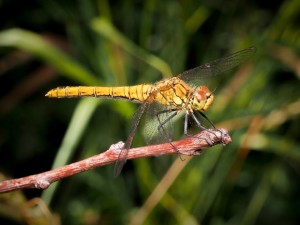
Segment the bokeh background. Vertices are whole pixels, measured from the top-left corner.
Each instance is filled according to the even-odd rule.
[[[89,99],[48,99],[43,96],[48,90],[57,86],[76,85],[129,85],[154,82],[253,45],[257,47],[257,52],[250,60],[234,70],[213,78],[209,83],[211,89],[215,89],[216,100],[206,115],[218,126],[229,130],[233,141],[230,145],[214,147],[203,152],[200,157],[187,158],[183,161],[177,156],[165,156],[128,161],[120,177],[114,178],[112,165],[106,166],[71,177],[55,184],[45,191],[35,190],[19,191],[0,195],[0,224],[196,224],[220,225],[225,224],[300,224],[300,116],[300,13],[300,0],[280,1],[196,1],[158,1],[154,0],[136,1],[86,1],[30,0],[26,1],[0,0],[0,171],[4,179],[21,177],[45,171],[92,156],[108,149],[110,145],[126,138],[129,132],[131,119],[137,107],[134,103],[111,100]],[[133,146],[145,145],[140,129],[135,138]]]

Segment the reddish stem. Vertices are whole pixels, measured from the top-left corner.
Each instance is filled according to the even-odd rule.
[[[113,163],[117,161],[121,149],[124,144],[122,141],[112,146],[107,151],[78,162],[74,163],[49,171],[38,174],[16,179],[7,180],[0,182],[0,193],[3,193],[28,188],[32,188],[45,189],[49,187],[51,183],[76,174],[98,167]],[[181,154],[192,155],[199,155],[201,150],[220,143],[225,144],[231,143],[231,139],[226,129],[221,129],[217,130],[213,129],[206,129],[195,135],[178,141],[172,142],[172,145],[168,143],[161,144],[130,149],[128,153],[128,159],[132,159],[153,156],[157,156],[171,154],[177,154],[179,151]]]

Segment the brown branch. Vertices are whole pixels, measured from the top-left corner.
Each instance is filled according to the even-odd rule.
[[[113,145],[107,151],[78,162],[74,163],[49,171],[38,174],[16,179],[7,180],[0,182],[0,193],[3,193],[28,188],[46,189],[54,182],[73,175],[98,167],[117,162],[120,151],[124,145],[123,141]],[[213,129],[209,129],[199,132],[201,133],[195,135],[178,141],[172,142],[172,145],[168,143],[161,144],[130,149],[128,153],[128,159],[132,159],[153,156],[157,156],[169,154],[176,154],[179,152],[186,155],[200,155],[201,150],[220,143],[227,144],[231,143],[231,139],[226,129],[215,130]]]

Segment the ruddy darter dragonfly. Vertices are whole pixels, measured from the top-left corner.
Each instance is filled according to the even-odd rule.
[[[205,128],[196,117],[195,113],[199,113],[207,119],[203,113],[210,107],[214,99],[213,95],[209,88],[203,85],[197,86],[202,80],[226,71],[235,67],[249,58],[256,50],[254,46],[227,56],[199,66],[193,69],[184,72],[174,77],[157,82],[154,84],[141,84],[132,86],[114,87],[84,86],[74,86],[58,87],[49,91],[45,96],[53,98],[70,98],[85,97],[112,98],[128,100],[133,102],[142,103],[136,112],[134,116],[130,133],[124,147],[120,152],[115,168],[114,173],[117,177],[121,171],[126,161],[129,150],[135,133],[142,116],[146,110],[154,112],[152,114],[156,120],[155,125],[146,126],[150,137],[157,135],[160,131],[167,141],[171,143],[171,138],[168,128],[172,119],[182,111],[185,111],[184,130],[184,134],[188,135],[188,120],[190,119],[195,122],[196,126],[204,130]]]

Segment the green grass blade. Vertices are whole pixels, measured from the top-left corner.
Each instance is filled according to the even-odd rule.
[[[86,128],[89,121],[99,103],[99,99],[87,98],[80,101],[75,110],[72,118],[68,128],[66,132],[61,145],[56,156],[56,158],[53,164],[52,169],[54,169],[68,164],[69,160],[73,153]],[[45,202],[50,203],[57,188],[57,183],[53,183],[48,189],[44,191],[42,197]]]
[[[95,76],[88,71],[61,51],[50,44],[42,38],[42,36],[30,31],[19,29],[11,29],[0,32],[0,47],[14,47],[28,52],[41,59],[46,63],[51,65],[57,69],[61,73],[67,77],[71,79],[87,85],[92,85],[99,84],[99,81],[95,77]]]
[[[146,63],[152,66],[162,73],[164,77],[168,77],[173,74],[172,73],[171,69],[168,64],[161,59],[149,53],[143,49],[139,47],[127,38],[120,33],[113,25],[104,19],[99,18],[101,19],[96,19],[92,21],[92,28],[99,34],[103,36],[112,42],[116,44],[117,44],[123,48],[128,52]]]

